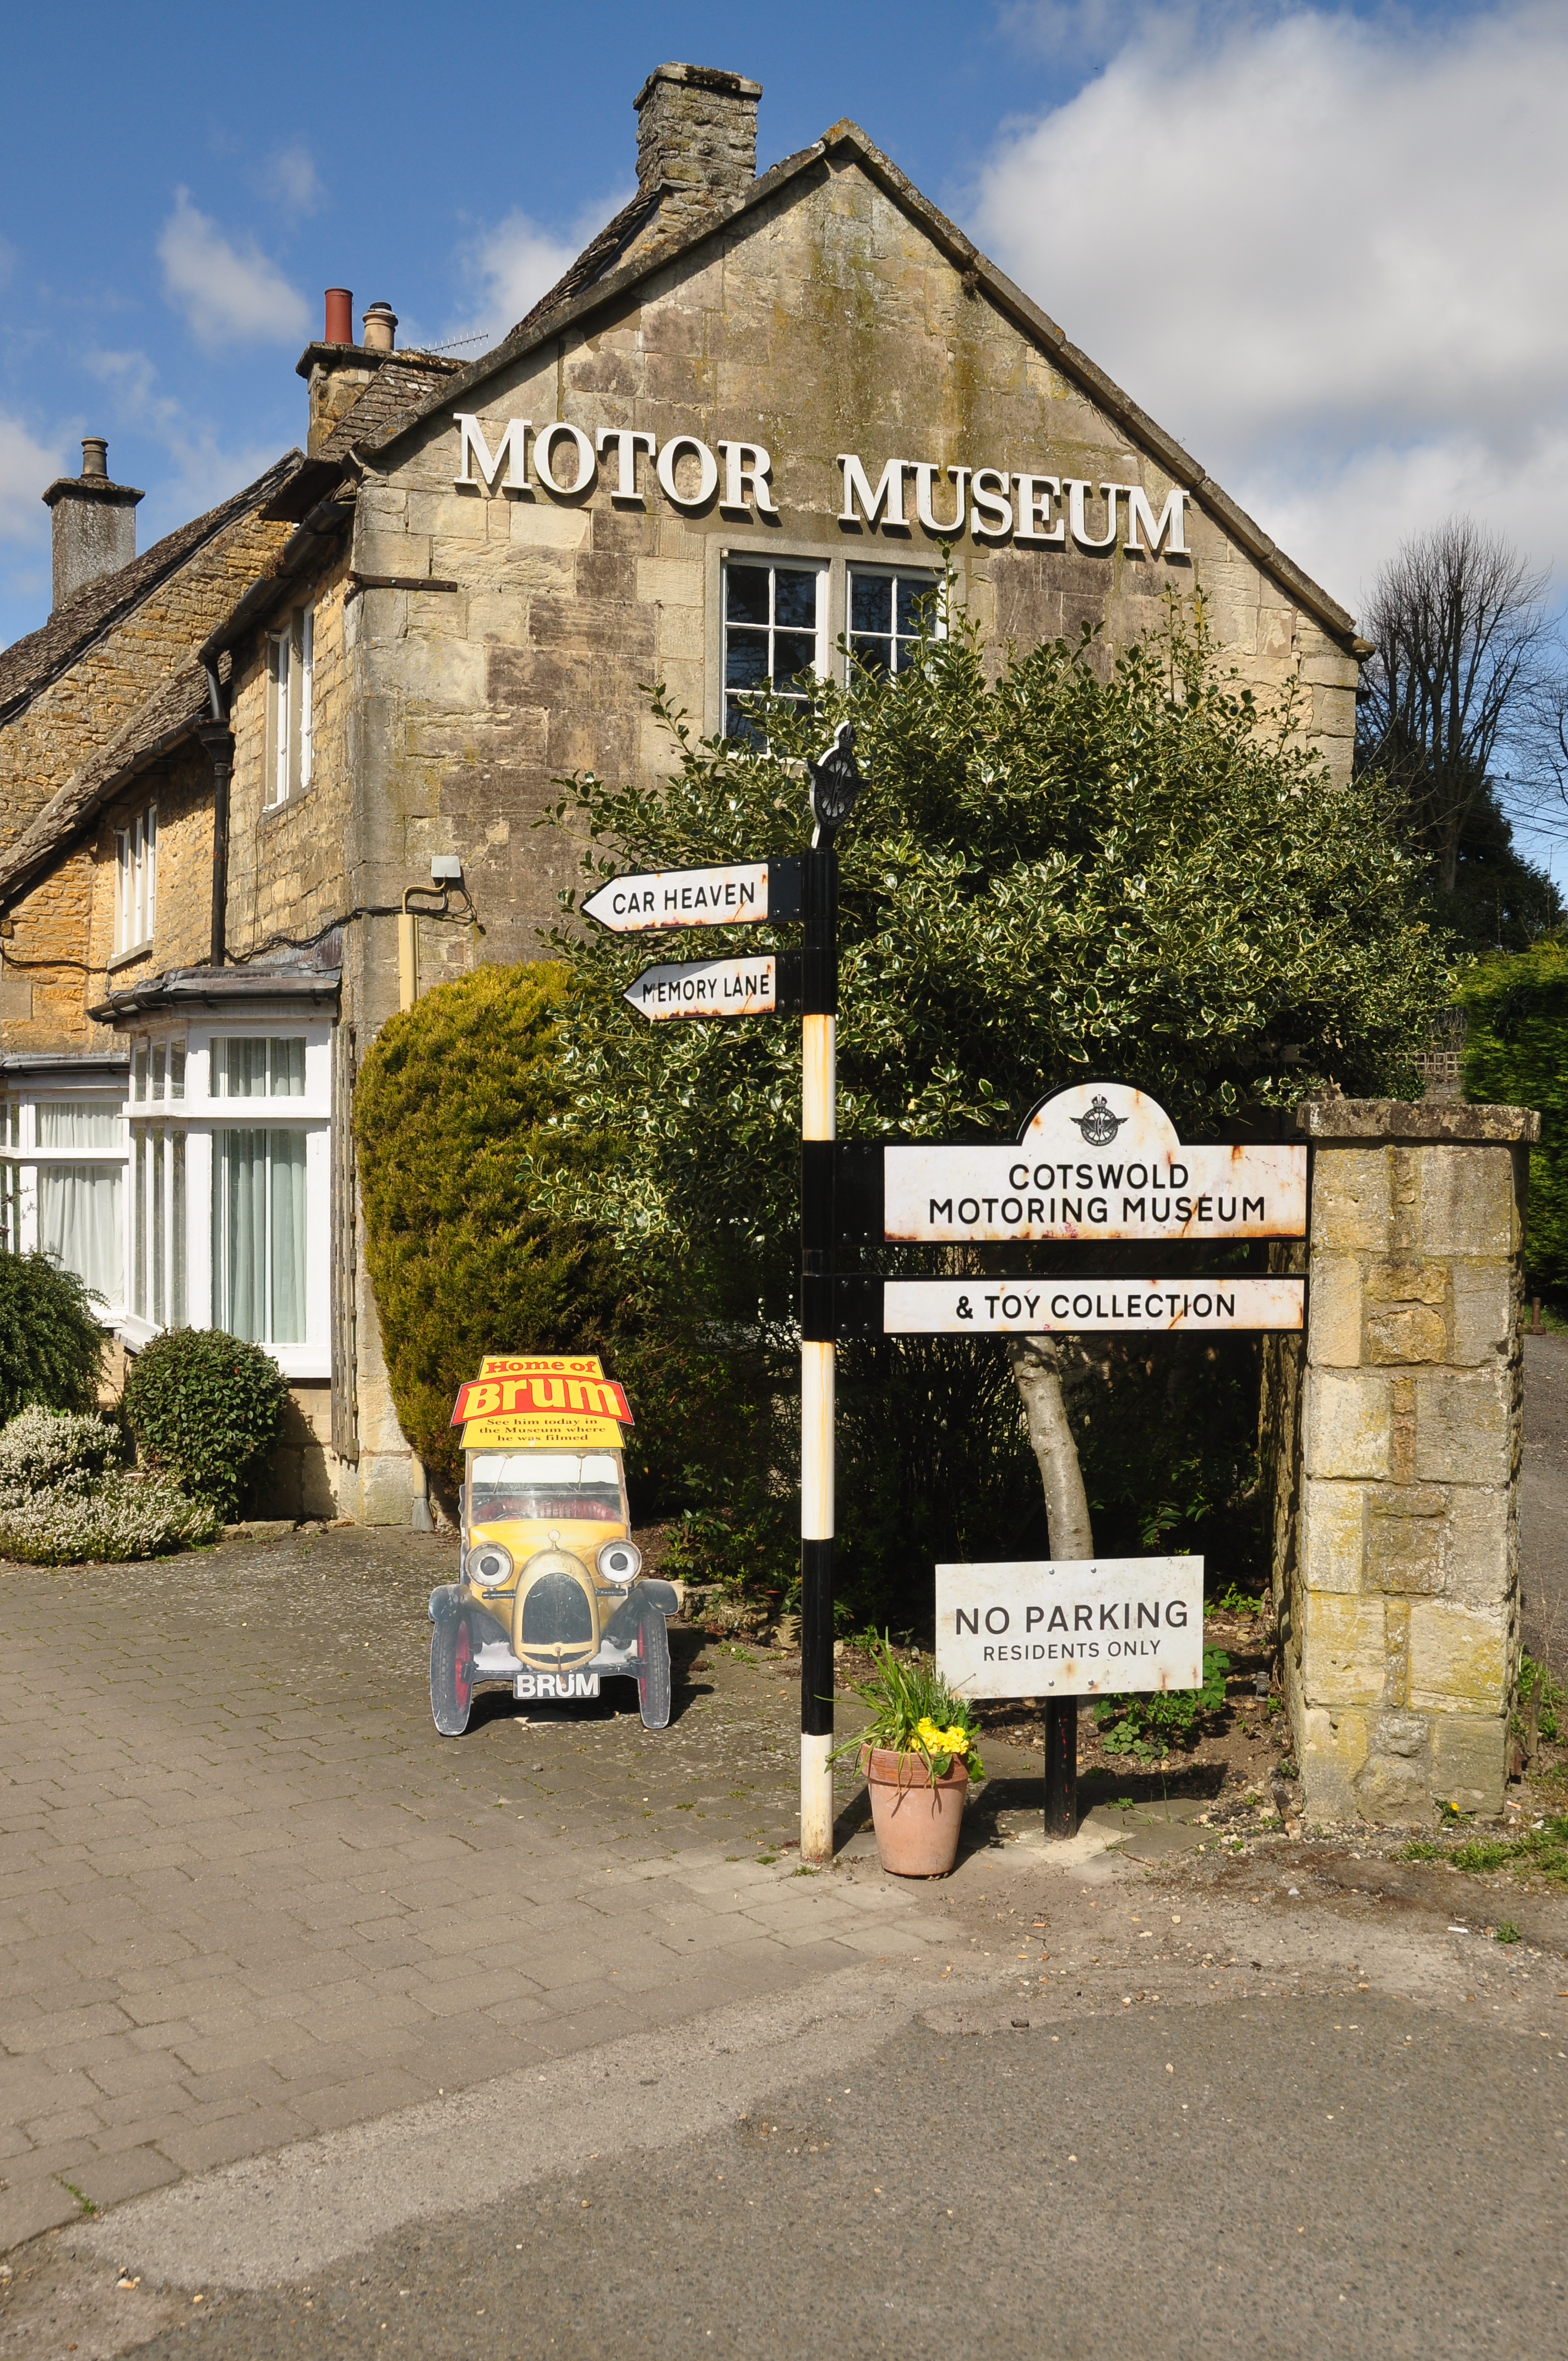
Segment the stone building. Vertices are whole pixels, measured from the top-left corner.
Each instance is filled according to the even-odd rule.
[[[668,762],[641,686],[657,677],[707,731],[746,729],[745,691],[861,659],[897,667],[948,552],[959,596],[988,635],[1025,644],[1093,622],[1114,651],[1201,591],[1220,649],[1264,691],[1300,683],[1303,729],[1338,777],[1349,774],[1360,642],[1342,609],[849,122],[755,178],[758,84],[679,64],[655,71],[638,97],[638,192],[525,319],[473,367],[396,350],[393,314],[374,305],[355,345],[343,291],[330,291],[325,335],[298,364],[308,385],[308,447],[192,533],[211,572],[233,551],[224,598],[158,619],[157,647],[133,650],[133,623],[160,594],[134,581],[157,551],[64,598],[29,702],[0,712],[0,775],[27,781],[0,855],[9,1235],[86,1257],[132,1350],[170,1321],[221,1323],[266,1342],[292,1382],[299,1411],[287,1506],[395,1521],[418,1514],[423,1488],[388,1398],[356,1218],[348,1123],[356,1061],[399,1004],[475,961],[532,959],[577,873],[576,843],[537,825],[561,773],[657,774]],[[84,562],[120,560],[126,514],[82,478],[54,512],[95,501]],[[92,665],[115,670],[117,706],[99,705]],[[170,560],[160,583],[194,578],[195,555]]]

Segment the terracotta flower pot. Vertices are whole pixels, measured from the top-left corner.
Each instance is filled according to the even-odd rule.
[[[956,1761],[946,1775],[933,1783],[926,1759],[917,1753],[864,1748],[860,1758],[871,1795],[873,1826],[882,1868],[894,1874],[929,1878],[949,1873],[955,1863],[969,1780],[967,1765]]]

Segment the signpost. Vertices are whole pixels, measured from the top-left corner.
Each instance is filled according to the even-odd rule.
[[[803,856],[709,868],[630,874],[609,881],[583,902],[584,912],[612,931],[623,933],[699,926],[804,922],[800,953],[762,953],[754,958],[660,964],[644,971],[622,996],[650,1020],[800,1013],[803,1026],[802,1142],[801,1852],[804,1861],[831,1859],[833,1690],[832,1598],[836,1303],[834,1283],[838,860],[834,840],[852,810],[862,785],[854,759],[855,728],[845,722],[810,767],[814,834]]]
[[[801,1857],[806,1862],[832,1856],[832,1806],[835,1344],[840,1334],[1300,1330],[1306,1314],[1303,1279],[1246,1275],[981,1275],[968,1279],[888,1279],[835,1270],[840,1242],[1158,1241],[1187,1244],[1302,1236],[1306,1229],[1307,1149],[1288,1145],[1183,1145],[1168,1113],[1145,1093],[1117,1082],[1076,1083],[1040,1103],[1013,1144],[837,1143],[838,837],[861,790],[850,723],[811,765],[812,847],[798,858],[634,874],[608,881],[583,903],[584,912],[616,933],[764,922],[803,924],[802,950],[652,966],[623,994],[650,1021],[800,1013],[803,1026],[801,1279]],[[1201,1686],[1201,1559],[1151,1559],[938,1567],[938,1663],[969,1694],[1046,1697],[1047,1834],[1070,1835],[1076,1825],[1076,1698],[1082,1694]]]

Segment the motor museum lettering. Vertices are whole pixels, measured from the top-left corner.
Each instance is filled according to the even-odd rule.
[[[895,456],[885,458],[874,481],[858,452],[836,456],[843,485],[837,522],[847,530],[905,536],[916,527],[934,539],[1008,542],[1020,546],[1109,551],[1119,544],[1127,555],[1184,558],[1187,492],[1178,486],[1166,493],[1158,511],[1140,484]],[[606,426],[592,435],[571,422],[483,421],[476,414],[453,413],[458,434],[457,489],[532,500],[539,491],[576,501],[587,497],[604,476],[612,503],[642,508],[653,490],[678,511],[692,514],[714,504],[731,516],[778,520],[772,453],[759,443],[729,439],[710,444],[685,433],[661,443],[649,432]]]

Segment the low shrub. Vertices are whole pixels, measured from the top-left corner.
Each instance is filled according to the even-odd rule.
[[[1200,1689],[1128,1694],[1105,1697],[1093,1708],[1103,1751],[1109,1754],[1126,1754],[1146,1763],[1164,1755],[1175,1744],[1190,1744],[1199,1734],[1196,1726],[1201,1713],[1223,1711],[1226,1699],[1225,1681],[1230,1661],[1226,1653],[1206,1645],[1202,1652],[1203,1683]]]
[[[86,1412],[95,1402],[105,1334],[94,1317],[90,1296],[80,1279],[43,1254],[16,1255],[0,1250],[0,1425],[30,1404]]]
[[[83,1493],[124,1458],[122,1433],[116,1421],[93,1413],[53,1411],[34,1405],[14,1416],[0,1433],[0,1503],[16,1504],[30,1495],[53,1488]]]
[[[260,1346],[217,1330],[174,1329],[157,1337],[137,1355],[127,1378],[122,1406],[148,1467],[172,1477],[182,1489],[211,1505],[222,1520],[233,1520],[248,1481],[278,1439],[288,1395],[287,1384],[274,1361]]]
[[[221,1521],[211,1502],[190,1499],[169,1477],[112,1469],[88,1489],[46,1489],[0,1509],[0,1555],[34,1564],[56,1565],[94,1560],[123,1562],[161,1555],[215,1540]]]

